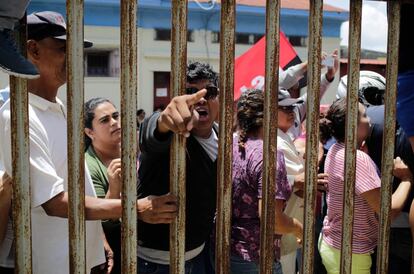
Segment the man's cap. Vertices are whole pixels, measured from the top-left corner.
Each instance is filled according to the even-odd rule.
[[[303,103],[303,100],[299,98],[291,98],[290,94],[287,90],[281,89],[279,89],[278,96],[278,105],[281,106],[293,106],[299,103]]]
[[[50,37],[61,40],[67,40],[66,31],[66,25],[65,20],[61,14],[56,12],[50,11],[42,11],[33,13],[27,16],[28,34],[28,39],[41,40],[45,38]],[[87,48],[94,46],[92,42],[84,39],[84,47]]]
[[[384,99],[386,84],[386,79],[381,75],[375,72],[371,71],[360,71],[359,86],[358,95],[359,99],[363,104],[367,106],[372,105],[380,105],[384,104]],[[339,99],[347,96],[347,74],[340,79],[337,91],[336,98]]]

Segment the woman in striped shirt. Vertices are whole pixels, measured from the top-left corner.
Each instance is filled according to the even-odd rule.
[[[380,191],[381,183],[378,169],[373,161],[362,149],[365,140],[369,134],[370,124],[363,105],[359,104],[357,131],[357,140],[356,165],[355,191],[354,202],[355,207],[354,214],[352,249],[352,274],[363,273],[369,274],[372,262],[370,256],[377,244],[378,234],[378,215],[380,211]],[[333,103],[326,115],[320,122],[321,140],[327,140],[333,136],[337,142],[330,149],[327,155],[325,165],[325,172],[329,174],[328,182],[327,201],[328,208],[319,242],[319,250],[324,264],[329,274],[339,273],[340,265],[340,253],[342,238],[342,226],[343,212],[342,214],[344,181],[345,139],[346,99],[342,98]],[[408,168],[398,157],[394,162],[394,175],[402,181],[392,196],[391,214],[392,218],[398,215],[404,205],[411,187],[412,175]]]

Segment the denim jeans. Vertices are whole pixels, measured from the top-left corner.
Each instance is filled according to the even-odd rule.
[[[260,268],[258,263],[246,261],[241,258],[237,256],[231,256],[230,260],[231,268],[231,273],[234,274],[259,274],[260,272]],[[272,273],[275,274],[283,274],[281,263],[278,261],[273,263],[273,269]]]
[[[147,261],[141,258],[138,258],[138,274],[169,274],[169,265],[159,264]],[[185,274],[206,274],[205,270],[206,268],[205,256],[201,252],[199,255],[192,259],[185,262]]]

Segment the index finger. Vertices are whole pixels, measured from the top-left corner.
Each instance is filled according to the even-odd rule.
[[[156,199],[157,199],[159,203],[175,203],[177,202],[177,198],[173,194],[169,193],[168,194],[162,195],[157,197]]]
[[[177,212],[177,206],[173,204],[161,204],[163,205],[159,205],[155,208],[153,209],[156,210],[158,212],[169,213],[173,213]]]
[[[121,158],[116,158],[112,160],[111,163],[121,163]]]
[[[203,89],[199,91],[198,92],[187,96],[186,103],[187,101],[188,106],[191,106],[197,104],[200,100],[202,98],[206,95],[207,91],[206,89]]]
[[[327,173],[319,173],[318,176],[318,178],[325,178],[329,177],[329,174]]]
[[[122,167],[122,163],[121,162],[117,162],[115,163],[111,163],[109,167],[107,168],[110,169],[108,168],[117,169]]]
[[[115,158],[117,159],[113,159],[110,163],[108,167],[109,169],[112,165],[113,166],[117,164],[121,164],[121,159],[119,158]]]
[[[2,180],[5,182],[11,182],[11,177],[5,172],[2,177]]]

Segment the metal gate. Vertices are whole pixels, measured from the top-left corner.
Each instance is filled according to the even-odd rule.
[[[83,61],[83,0],[67,0],[68,39],[67,46],[68,160],[70,205],[69,209],[70,273],[86,273],[85,254],[84,170],[83,135],[84,70]],[[122,273],[137,273],[137,231],[136,196],[136,132],[135,111],[137,99],[137,2],[129,0],[121,0],[121,113],[123,129],[122,134],[122,174],[123,178],[122,199]],[[232,178],[232,133],[236,0],[221,0],[220,63],[220,118],[217,199],[216,267],[217,273],[229,273]],[[271,273],[273,257],[272,242],[274,227],[274,194],[276,142],[277,129],[274,125],[277,120],[276,110],[278,102],[275,91],[278,86],[280,6],[282,0],[266,0],[266,73],[265,88],[263,201],[265,205],[262,210],[261,228],[260,273]],[[16,273],[31,273],[31,243],[30,198],[29,169],[28,100],[26,80],[11,77],[12,142],[14,202],[13,215],[15,233],[16,261]],[[314,210],[316,202],[316,183],[318,170],[319,100],[323,5],[323,0],[310,0],[309,33],[308,103],[306,171],[303,253],[302,273],[313,273],[314,247]],[[399,30],[401,1],[388,1],[388,47],[386,76],[387,82],[385,112],[385,128],[383,148],[380,229],[380,237],[378,247],[377,273],[386,273],[388,266],[392,169],[393,165]],[[341,264],[341,273],[351,273],[351,266],[354,186],[356,161],[356,131],[358,108],[359,67],[361,36],[361,20],[362,0],[351,0],[350,6],[347,113],[343,237]],[[184,273],[185,231],[185,137],[174,134],[171,157],[171,170],[170,190],[178,197],[179,213],[170,230],[170,251],[171,273]],[[172,35],[171,84],[172,96],[181,95],[185,88],[186,77],[187,29],[187,0],[172,0]],[[20,37],[24,50],[25,33]]]

